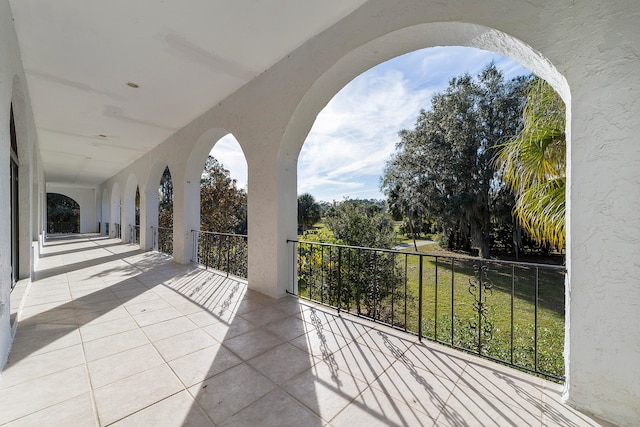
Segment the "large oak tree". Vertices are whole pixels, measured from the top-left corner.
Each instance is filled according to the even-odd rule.
[[[496,209],[496,204],[503,204],[509,197],[493,161],[499,146],[517,135],[521,127],[525,89],[530,79],[523,76],[507,82],[494,64],[490,64],[475,78],[467,74],[451,79],[446,90],[433,96],[430,110],[421,110],[414,129],[401,131],[395,154],[387,162],[381,184],[392,210],[406,213],[411,217],[425,218],[436,221],[450,249],[469,249],[474,246],[484,258],[489,256],[491,232],[496,222],[511,223],[510,214],[504,215],[505,209]]]

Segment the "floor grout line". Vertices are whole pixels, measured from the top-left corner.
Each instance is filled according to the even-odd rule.
[[[92,411],[96,425],[102,425],[96,396],[105,397],[96,390],[157,367],[170,385],[176,377],[175,392],[165,389],[169,394],[150,403],[139,402],[146,405],[112,422],[118,422],[184,392],[190,399],[176,399],[184,404],[187,400],[213,424],[212,409],[189,390],[201,392],[206,382],[243,364],[268,380],[271,390],[236,410],[224,422],[238,415],[277,390],[326,424],[346,415],[348,411],[372,411],[369,415],[379,420],[391,414],[405,421],[415,415],[401,413],[407,405],[414,414],[424,415],[435,424],[462,422],[460,416],[447,409],[449,405],[478,405],[478,414],[469,413],[469,421],[478,421],[496,412],[502,413],[504,422],[529,422],[523,416],[527,414],[542,424],[545,418],[544,406],[556,402],[551,395],[546,394],[543,381],[510,376],[501,369],[482,363],[487,372],[475,373],[471,360],[461,353],[454,361],[449,352],[433,352],[429,342],[419,343],[411,336],[375,323],[368,324],[349,313],[335,313],[325,307],[297,299],[297,309],[251,292],[245,282],[231,293],[235,281],[223,278],[211,271],[173,265],[169,258],[152,253],[148,256],[113,246],[114,239],[99,240],[86,237],[83,244],[98,250],[85,258],[77,254],[48,255],[46,267],[65,279],[58,284],[52,275],[51,288],[36,288],[42,292],[24,295],[36,297],[33,301],[41,301],[48,290],[54,296],[60,288],[69,293],[69,300],[32,316],[43,315],[43,321],[56,307],[71,303],[73,321],[79,337]],[[193,380],[177,374],[181,368],[172,366],[172,362],[213,346],[197,349],[198,343],[184,350],[188,352],[170,360],[163,355],[156,343],[190,332],[195,335],[183,338],[186,343],[203,333],[219,346],[217,351],[212,351],[212,365],[199,367],[212,370],[221,350],[238,358],[239,362],[210,375],[205,371],[203,379],[190,386],[185,383]],[[140,349],[139,354],[156,354],[158,364],[150,367],[138,363],[124,371],[126,376],[95,387],[95,381],[100,381],[100,375],[92,379],[90,364],[149,344],[152,350]],[[88,348],[89,343],[133,331],[141,331],[139,341],[144,343],[104,356],[98,351],[98,358],[89,362],[88,357],[96,347]],[[255,331],[268,333],[277,337],[277,344],[249,357],[249,352],[232,350],[240,341],[229,347],[229,341]],[[308,387],[316,393],[316,400],[335,393],[348,402],[334,413],[325,411],[317,400],[315,408],[308,406],[300,392],[306,385],[302,382],[293,387],[284,387],[295,380],[313,382]],[[281,369],[282,365],[273,365],[269,355],[256,362],[252,361],[285,344],[295,346],[296,364],[291,363],[292,377],[269,369]],[[194,328],[165,336],[159,330],[157,340],[151,340],[152,326],[160,328],[177,319],[185,319],[193,324]],[[532,386],[510,400],[503,402],[497,397],[510,391],[501,389],[501,374],[514,382],[514,389]],[[178,316],[164,319],[165,313],[139,322],[134,313],[137,309],[150,313],[170,308],[177,310]],[[85,342],[85,335],[99,335],[97,330],[81,329],[86,325],[118,330]],[[297,335],[289,339],[275,333],[268,326],[278,323],[278,328],[286,328],[288,318],[294,328],[283,334]],[[329,376],[333,369],[345,380],[352,382],[347,388],[336,386]],[[101,322],[90,323],[107,315],[117,308],[122,308],[124,312]],[[191,316],[209,313],[217,319],[214,323],[206,324],[207,320]],[[198,310],[188,314],[178,308],[185,304],[195,304]],[[327,354],[318,351],[319,340],[323,336]],[[240,325],[235,330],[243,333],[227,336],[235,321]],[[108,254],[108,264],[95,264],[94,259],[103,258]],[[128,320],[136,327],[123,331],[119,330]],[[59,248],[65,250],[83,251],[79,242],[71,248]],[[374,401],[372,409],[367,408],[372,399],[363,395],[372,392]],[[74,367],[79,379],[82,371],[79,364]],[[554,420],[560,420],[566,412],[557,412]],[[298,350],[307,355],[309,367],[305,366],[304,357]],[[474,376],[469,383],[464,379],[466,374]],[[424,381],[432,386],[428,389],[422,389]],[[69,266],[70,271],[59,270],[60,266]],[[195,300],[185,296],[185,292],[191,292]],[[82,311],[94,307],[106,310]],[[31,414],[62,403],[35,410]],[[357,361],[355,367],[347,364],[353,360]],[[89,418],[88,401],[84,407]],[[378,405],[386,405],[388,414]],[[476,392],[482,397],[474,401]],[[488,381],[476,387],[484,378]],[[119,297],[115,290],[123,290]],[[157,308],[165,302],[169,306]]]

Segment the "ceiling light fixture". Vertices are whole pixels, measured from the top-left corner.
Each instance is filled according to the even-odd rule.
[[[139,88],[139,85],[135,83],[131,82],[128,82],[127,85],[128,86],[132,88]]]

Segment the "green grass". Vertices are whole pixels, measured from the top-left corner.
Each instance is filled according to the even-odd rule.
[[[513,362],[531,369],[535,369],[535,316],[536,312],[535,281],[536,269],[518,266],[511,266],[488,262],[487,276],[492,288],[488,291],[483,288],[483,298],[486,314],[478,320],[478,310],[473,306],[480,294],[477,287],[472,296],[470,283],[478,279],[473,268],[474,260],[427,257],[423,258],[422,293],[423,302],[422,317],[423,336],[442,341],[452,345],[476,349],[480,342],[480,352],[511,362],[511,323],[513,314]],[[562,352],[564,343],[564,273],[560,271],[539,269],[537,320],[538,347],[537,352],[538,370],[562,377],[564,371]],[[406,329],[414,332],[418,330],[419,256],[407,256],[406,267],[407,274],[406,293],[408,297]],[[478,323],[491,329],[491,334],[481,334],[470,325]],[[401,304],[395,310],[394,317],[402,313],[405,307]],[[454,326],[452,338],[451,328],[452,317]]]
[[[451,258],[450,253],[440,250],[436,244],[418,247],[420,252],[433,253],[439,256],[424,256],[422,264],[422,336],[455,346],[468,348],[481,354],[511,362],[513,353],[513,363],[529,369],[536,369],[536,357],[538,370],[560,377],[564,374],[563,358],[564,332],[564,272],[555,270],[540,269],[537,273],[539,278],[537,316],[537,330],[535,318],[536,310],[535,268],[500,264],[488,261],[486,277],[492,282],[490,291],[484,290],[484,316],[478,318],[478,311],[474,304],[479,294],[476,286],[474,295],[469,291],[475,289],[469,285],[477,278],[473,265],[478,262],[467,258]],[[396,255],[396,267],[402,279],[401,285],[383,294],[374,311],[376,319],[418,333],[419,308],[420,258],[410,247],[404,255]],[[331,303],[331,296],[326,289],[322,291],[317,286],[336,286],[326,282],[329,275],[320,268],[319,257],[310,266],[309,274],[324,275],[322,279],[302,280],[301,293],[321,295]],[[347,278],[349,265],[343,265],[340,270],[342,277]],[[474,323],[491,333],[478,333],[479,329],[473,327]],[[357,273],[361,276],[374,276],[371,271]],[[537,353],[534,346],[536,332],[538,341]],[[330,268],[336,269],[334,258]],[[353,302],[350,310],[355,310]]]

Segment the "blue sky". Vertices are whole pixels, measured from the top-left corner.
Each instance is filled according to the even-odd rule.
[[[529,72],[519,64],[497,54],[476,49],[459,47],[438,47],[415,51],[395,58],[372,68],[354,79],[339,92],[334,97],[318,115],[300,153],[298,165],[298,194],[311,193],[317,201],[338,201],[348,198],[355,199],[384,198],[379,188],[379,181],[386,161],[394,151],[400,129],[412,129],[420,109],[429,109],[431,97],[446,88],[451,77],[458,76],[466,72],[474,76],[492,60],[508,79]],[[216,143],[212,153],[231,173],[241,188],[246,186],[246,163],[238,145],[231,134]]]

